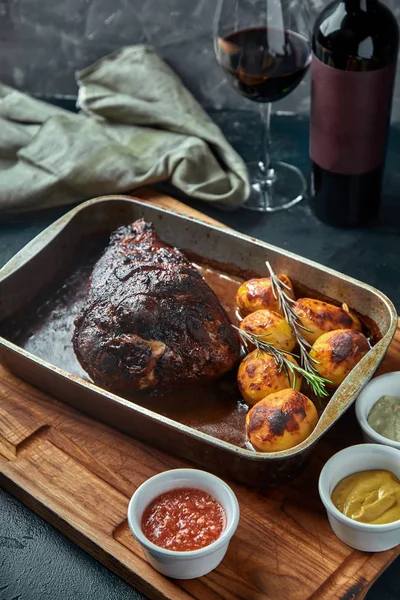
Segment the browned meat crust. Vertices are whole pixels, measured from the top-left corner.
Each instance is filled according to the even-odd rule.
[[[112,233],[109,245],[95,266],[90,281],[85,306],[75,322],[73,345],[78,360],[96,384],[121,394],[143,389],[166,389],[187,384],[202,383],[218,378],[232,368],[239,359],[241,345],[217,297],[198,272],[180,251],[163,243],[158,237],[150,223],[139,220],[131,225],[122,227]]]

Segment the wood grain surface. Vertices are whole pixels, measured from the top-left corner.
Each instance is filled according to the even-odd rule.
[[[382,553],[370,554],[353,550],[340,542],[331,530],[317,492],[317,481],[322,466],[333,453],[344,447],[362,441],[352,409],[326,434],[314,452],[305,470],[290,484],[262,492],[230,482],[239,500],[241,515],[239,526],[222,563],[215,571],[198,580],[176,581],[162,577],[150,567],[128,529],[126,515],[129,499],[137,487],[150,476],[167,469],[188,466],[185,462],[148,446],[88,417],[22,381],[0,365],[0,483],[29,507],[141,592],[152,599],[186,600],[357,600],[363,598],[371,585],[400,552],[400,547]],[[141,190],[135,193],[147,201],[206,220],[205,216],[164,195]],[[379,371],[383,372],[400,369],[400,328]]]

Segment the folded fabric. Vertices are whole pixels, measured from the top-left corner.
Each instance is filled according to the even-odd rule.
[[[175,74],[150,47],[140,45],[127,47],[102,59],[76,74],[79,90],[78,103],[81,113],[76,114],[40,101],[0,83],[0,213],[25,211],[78,202],[99,195],[125,192],[141,185],[167,180],[191,197],[213,203],[222,208],[236,208],[250,195],[247,168],[220,131]]]

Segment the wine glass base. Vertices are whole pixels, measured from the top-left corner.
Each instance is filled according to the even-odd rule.
[[[269,168],[264,175],[259,163],[254,163],[247,164],[251,185],[251,193],[243,208],[254,211],[261,212],[275,212],[289,208],[301,201],[306,195],[307,186],[305,178],[299,169],[293,166],[283,162],[272,162]]]

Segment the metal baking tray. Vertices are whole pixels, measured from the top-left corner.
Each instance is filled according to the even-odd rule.
[[[143,203],[126,196],[107,196],[88,201],[70,211],[41,233],[9,261],[0,272],[0,359],[15,374],[73,406],[135,437],[225,476],[253,485],[273,485],[294,477],[318,441],[353,402],[360,391],[373,375],[385,354],[397,327],[396,311],[390,300],[378,290],[323,266],[253,238]],[[54,319],[59,318],[66,349],[70,341],[73,314],[68,327],[62,318],[63,282],[78,263],[84,248],[98,238],[105,247],[108,233],[120,226],[142,217],[154,223],[156,230],[163,241],[201,257],[207,262],[223,264],[229,273],[230,264],[238,272],[254,272],[261,276],[268,274],[264,261],[269,260],[275,272],[285,272],[300,288],[317,291],[318,295],[348,304],[379,330],[381,338],[351,372],[334,394],[323,411],[314,432],[302,443],[292,449],[274,453],[260,453],[246,447],[241,447],[212,435],[212,429],[204,430],[185,424],[153,410],[149,401],[145,406],[107,391],[91,383],[82,372],[74,371],[54,349],[54,360],[45,360],[11,338],[7,333],[7,324],[25,312],[41,298],[46,300],[55,281],[59,281],[58,293],[59,303]],[[53,340],[49,338],[46,344],[52,348]]]

